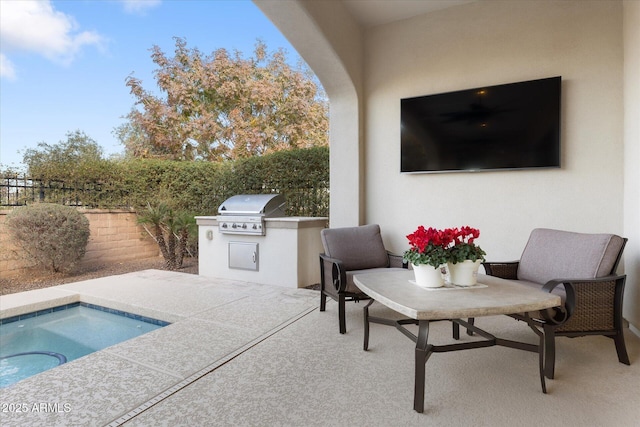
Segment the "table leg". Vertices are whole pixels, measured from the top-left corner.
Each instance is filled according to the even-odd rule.
[[[368,351],[369,337],[369,328],[370,324],[369,317],[369,306],[371,306],[374,301],[372,298],[366,305],[363,309],[364,317],[364,340],[363,347],[364,351]]]
[[[414,410],[422,414],[424,410],[425,377],[426,369],[426,362],[430,355],[430,345],[427,345],[429,329],[429,320],[420,320],[418,323],[419,327],[415,351],[415,374],[414,397]]]

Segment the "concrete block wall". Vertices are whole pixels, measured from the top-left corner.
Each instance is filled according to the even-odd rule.
[[[159,256],[159,251],[156,243],[137,221],[135,212],[116,210],[80,210],[90,222],[90,236],[86,253],[78,265],[84,266],[113,263],[155,257]],[[9,234],[4,223],[9,210],[0,211],[0,278],[16,275],[19,271],[28,266],[28,262],[21,259],[19,250],[11,243]]]

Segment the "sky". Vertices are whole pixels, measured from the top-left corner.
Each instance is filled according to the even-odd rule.
[[[114,128],[126,122],[124,118],[136,102],[124,83],[129,75],[141,79],[146,90],[157,89],[152,73],[157,69],[150,56],[152,46],[157,45],[167,56],[172,56],[175,49],[174,37],[185,38],[188,48],[198,48],[204,55],[221,48],[241,51],[245,57],[251,56],[257,40],[264,40],[270,52],[283,47],[290,63],[297,64],[298,55],[285,38],[250,0],[0,0],[0,168],[22,168],[22,151],[43,142],[52,145],[66,140],[67,133],[80,130],[103,147],[106,156],[123,152],[124,148],[112,134]]]

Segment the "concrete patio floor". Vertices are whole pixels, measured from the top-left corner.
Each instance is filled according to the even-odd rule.
[[[393,328],[372,324],[370,350],[362,351],[362,304],[348,304],[347,335],[338,334],[337,305],[331,301],[325,313],[318,312],[319,292],[305,289],[291,289],[163,271],[149,270],[0,297],[0,318],[77,301],[91,303],[169,321],[171,325],[89,355],[0,390],[1,404],[25,404],[29,412],[0,411],[1,426],[181,426],[281,426],[513,425],[528,426],[551,425],[637,425],[640,414],[637,386],[640,382],[640,339],[628,331],[626,336],[631,366],[618,363],[612,341],[604,337],[562,338],[558,339],[556,379],[547,382],[548,394],[540,392],[536,354],[498,347],[435,355],[427,362],[427,385],[424,415],[413,412],[413,343]],[[477,319],[477,324],[501,337],[535,342],[536,336],[524,325],[504,316]],[[450,341],[451,326],[445,321],[433,325],[430,338],[437,342]],[[394,315],[375,303],[371,310],[378,315]]]

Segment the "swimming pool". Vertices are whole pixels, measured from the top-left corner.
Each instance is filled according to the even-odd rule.
[[[0,326],[0,387],[6,387],[28,377],[94,352],[165,326],[170,323],[107,308],[83,303],[75,303],[1,320]]]

